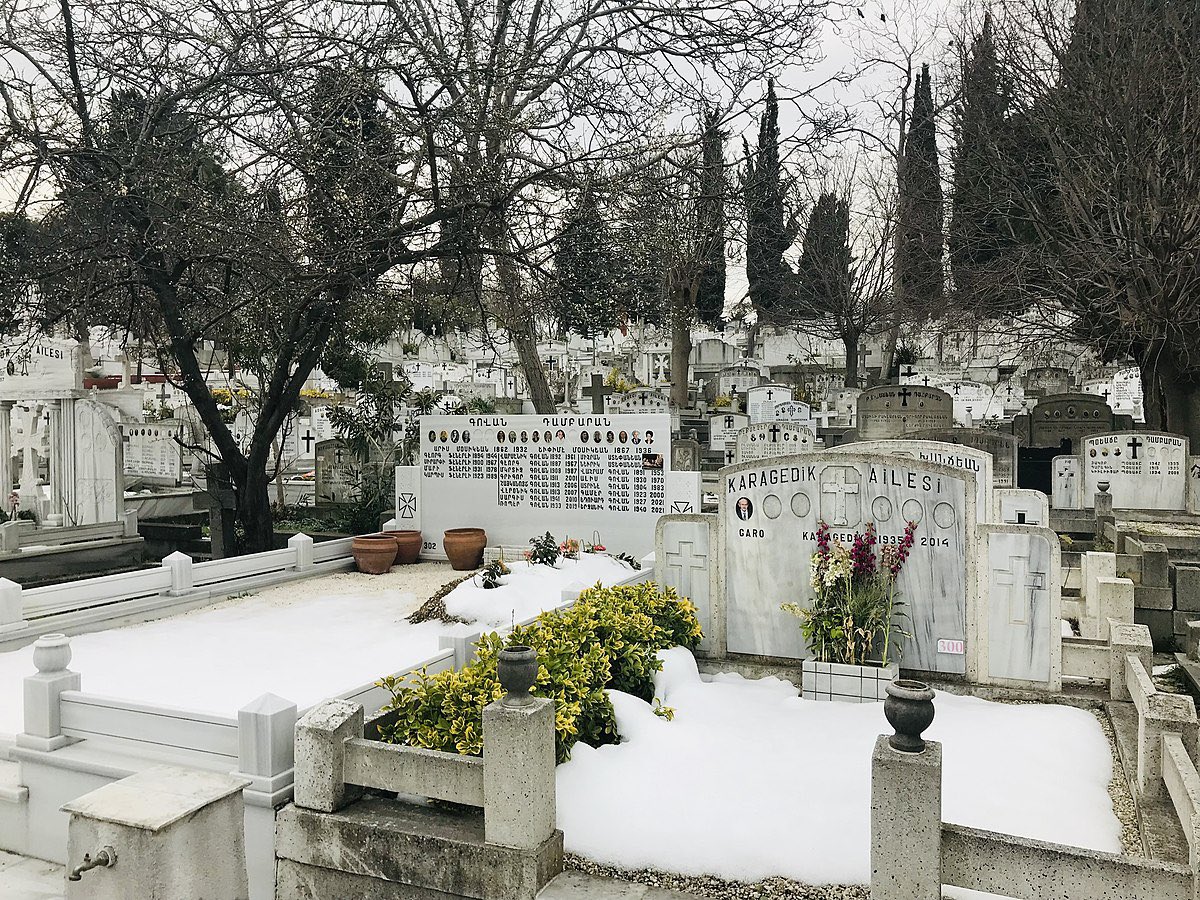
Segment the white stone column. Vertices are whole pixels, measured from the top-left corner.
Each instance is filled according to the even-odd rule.
[[[60,400],[53,399],[45,401],[49,414],[49,433],[48,438],[49,462],[50,507],[48,523],[64,523],[63,482],[64,477],[62,456],[63,444],[61,439],[63,428],[62,404]],[[58,517],[56,521],[53,517]]]
[[[14,484],[12,461],[11,415],[14,403],[8,400],[0,400],[0,503],[7,511],[8,496],[12,491]]]

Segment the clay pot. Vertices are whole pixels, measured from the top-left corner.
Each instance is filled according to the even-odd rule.
[[[515,645],[500,650],[498,656],[498,680],[507,693],[502,702],[507,706],[525,706],[531,703],[533,699],[528,692],[536,681],[538,666],[537,652],[529,646]]]
[[[352,551],[358,570],[363,573],[376,575],[388,572],[395,561],[397,550],[395,538],[382,534],[355,536],[352,541]]]
[[[400,565],[409,565],[417,562],[422,548],[422,533],[418,530],[394,530],[381,533],[393,538],[397,546],[397,553],[395,564]]]
[[[895,734],[889,737],[889,744],[893,749],[904,752],[918,753],[926,749],[921,734],[933,722],[935,711],[933,701],[935,693],[927,684],[916,680],[898,679],[886,686],[887,697],[884,702],[885,717],[895,730]]]
[[[482,528],[457,528],[444,531],[443,546],[446,554],[454,570],[464,571],[476,569],[481,565],[483,551],[488,537]]]

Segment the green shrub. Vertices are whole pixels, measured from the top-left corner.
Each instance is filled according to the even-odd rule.
[[[656,652],[675,646],[694,648],[702,636],[694,605],[668,588],[662,591],[653,582],[617,587],[595,586],[584,591],[571,609],[543,613],[534,625],[517,628],[504,640],[494,633],[484,635],[477,645],[477,660],[459,671],[446,671],[431,675],[422,670],[405,679],[385,678],[378,683],[392,693],[392,701],[383,711],[398,713],[395,723],[380,729],[385,741],[467,755],[482,755],[482,708],[504,695],[496,676],[498,651],[504,646],[526,644],[538,651],[539,671],[532,694],[556,701],[556,751],[559,762],[565,761],[577,739],[594,746],[618,742],[614,713],[604,690],[613,687],[653,702],[653,674],[662,668]]]

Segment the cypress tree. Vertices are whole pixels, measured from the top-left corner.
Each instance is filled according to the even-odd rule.
[[[898,203],[894,258],[894,293],[901,305],[923,318],[937,317],[943,310],[944,290],[943,249],[944,245],[943,200],[936,142],[936,125],[929,69],[926,63],[916,79],[911,117],[898,169]]]
[[[752,155],[747,147],[746,174],[744,188],[747,212],[746,269],[750,299],[761,324],[776,320],[783,316],[788,285],[792,275],[783,259],[783,254],[791,242],[784,205],[779,149],[778,104],[772,81],[768,81],[766,107],[760,120],[757,148]]]
[[[606,333],[621,323],[623,316],[618,291],[614,249],[609,229],[604,220],[595,194],[587,189],[558,236],[553,254],[555,275],[551,288],[551,306],[563,329],[590,338]]]
[[[713,328],[720,328],[725,298],[726,264],[725,178],[723,148],[725,135],[720,129],[718,116],[708,112],[702,137],[702,167],[698,205],[700,251],[703,261],[696,297],[697,315],[699,321]]]

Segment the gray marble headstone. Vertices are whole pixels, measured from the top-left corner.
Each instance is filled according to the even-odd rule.
[[[343,504],[352,502],[355,483],[353,456],[340,439],[320,441],[315,448],[315,505],[322,506]]]
[[[835,537],[849,542],[873,520],[884,542],[899,541],[908,519],[917,522],[916,543],[897,583],[913,638],[906,640],[900,664],[906,668],[960,674],[965,673],[966,611],[976,592],[975,489],[967,473],[924,461],[860,453],[820,451],[810,454],[740,464],[721,471],[720,514],[724,545],[723,596],[730,652],[793,658],[809,656],[794,618],[779,609],[782,602],[811,603],[813,597],[808,560],[815,551],[815,533],[821,520],[829,524]]]
[[[700,445],[697,441],[689,439],[678,439],[673,441],[671,449],[672,459],[671,469],[675,471],[700,471],[701,450]]]
[[[1054,457],[1052,464],[1052,506],[1056,509],[1082,509],[1082,465],[1079,457],[1068,455]]]
[[[1132,426],[1128,416],[1116,416],[1103,399],[1083,394],[1070,394],[1042,398],[1028,416],[1018,416],[1012,426],[1014,433],[1031,447],[1054,448],[1061,446],[1064,440],[1071,440],[1074,451],[1078,452],[1081,439],[1092,434],[1121,430]]]
[[[949,428],[953,426],[953,402],[950,396],[940,389],[905,385],[881,385],[864,391],[857,399],[857,431],[861,440],[892,439],[916,430],[934,428]]]
[[[789,422],[766,422],[751,425],[739,431],[736,439],[735,458],[736,462],[765,459],[811,451],[815,449],[815,436],[809,427]]]
[[[1187,507],[1188,479],[1188,439],[1182,436],[1159,432],[1120,432],[1083,438],[1080,455],[1083,465],[1083,500],[1086,505],[1097,491],[1100,482],[1109,482],[1114,508],[1177,511],[1185,511]]]
[[[796,422],[812,427],[814,423],[814,418],[812,406],[804,401],[789,400],[776,404],[772,417],[776,421]]]
[[[1024,526],[989,526],[983,539],[986,543],[987,615],[981,625],[987,629],[979,641],[981,678],[986,681],[1035,683],[1056,690],[1061,686],[1061,572],[1059,540],[1050,529]]]
[[[986,429],[950,428],[952,429],[931,429],[919,430],[908,433],[904,437],[937,441],[970,447],[989,452],[993,458],[992,470],[995,487],[1000,488],[1016,487],[1018,443],[1015,436]]]

